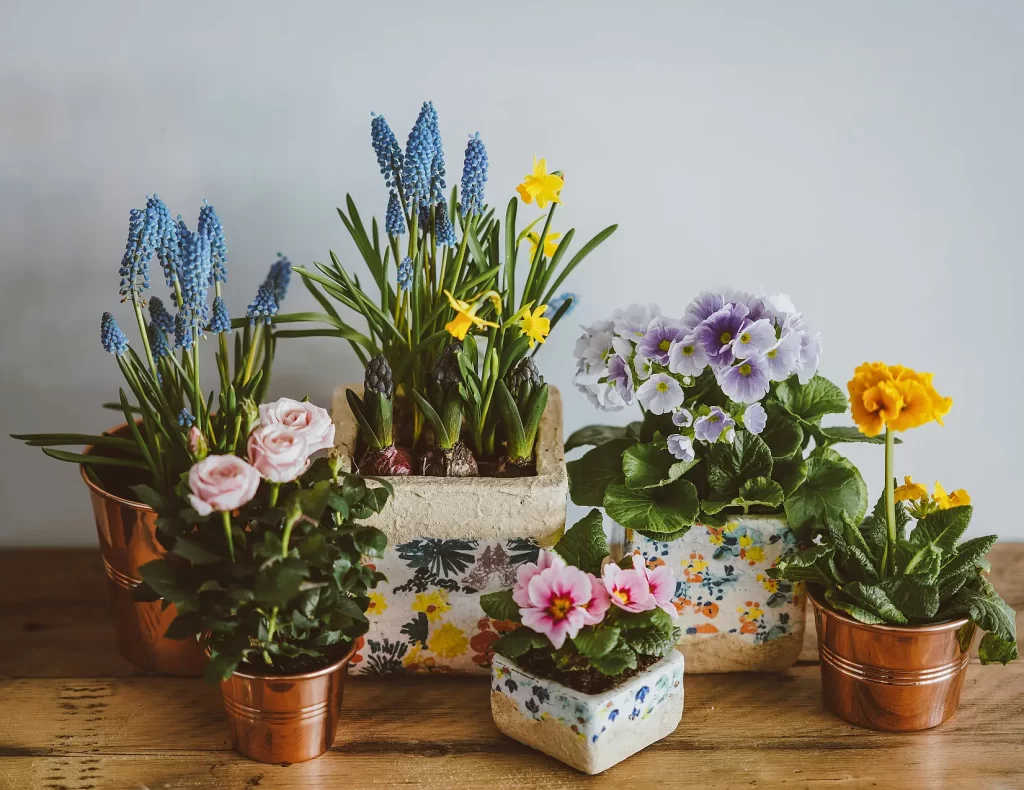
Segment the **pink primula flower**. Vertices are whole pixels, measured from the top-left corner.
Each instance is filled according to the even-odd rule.
[[[656,608],[658,604],[651,592],[646,574],[635,569],[625,570],[613,563],[609,563],[604,567],[602,577],[605,588],[609,595],[611,603],[628,612],[642,612]]]
[[[676,582],[674,575],[670,567],[663,565],[652,570],[647,568],[642,555],[634,554],[632,558],[634,570],[639,574],[643,575],[647,582],[650,594],[654,599],[657,606],[675,619],[677,612],[672,600],[675,592]]]
[[[590,602],[584,607],[586,611],[586,619],[585,624],[589,626],[600,624],[611,605],[610,597],[602,581],[593,575],[588,573],[587,575],[590,581],[592,594]]]
[[[528,591],[528,587],[531,579],[549,567],[566,567],[566,562],[557,554],[551,551],[540,550],[537,563],[527,562],[520,565],[517,571],[515,585],[513,591],[513,600],[521,607],[530,606]]]
[[[528,588],[529,606],[521,608],[521,617],[523,625],[548,637],[555,648],[561,648],[567,637],[574,638],[587,623],[587,605],[591,602],[592,588],[590,577],[580,569],[563,564],[545,568],[529,580]]]

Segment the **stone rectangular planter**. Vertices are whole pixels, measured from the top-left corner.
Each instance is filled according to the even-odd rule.
[[[784,670],[797,662],[804,638],[806,597],[802,584],[770,579],[765,571],[776,563],[780,556],[795,545],[795,537],[783,515],[747,515],[731,517],[724,527],[716,528],[695,524],[684,537],[670,543],[655,541],[627,530],[624,546],[625,553],[640,553],[650,566],[668,564],[678,579],[674,603],[679,615],[677,625],[683,630],[679,649],[686,655],[688,673]]]
[[[600,773],[672,733],[681,721],[684,701],[683,678],[685,657],[673,650],[665,658],[616,687],[600,694],[588,695],[530,673],[502,656],[494,656],[491,686],[491,708],[495,724],[501,732],[588,774]]]
[[[388,477],[396,492],[382,512],[365,522],[382,530],[389,539],[385,557],[372,562],[388,578],[371,594],[370,627],[350,665],[350,673],[383,674],[395,672],[489,674],[491,647],[502,631],[514,625],[485,618],[479,604],[480,595],[512,587],[519,563],[536,560],[539,547],[551,548],[565,530],[567,477],[563,447],[561,398],[553,386],[537,437],[537,476],[518,478],[441,478],[420,476]],[[333,413],[338,447],[350,460],[356,451],[357,425],[345,399],[345,386],[334,392]]]

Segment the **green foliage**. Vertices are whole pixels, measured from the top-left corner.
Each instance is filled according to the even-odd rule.
[[[188,506],[185,484],[166,497],[142,486],[137,494],[157,509],[160,540],[169,549],[166,556],[141,567],[144,583],[134,592],[138,600],[162,599],[177,606],[179,613],[166,635],[180,640],[203,635],[211,656],[206,675],[212,682],[227,677],[243,662],[254,672],[283,673],[295,667],[322,666],[342,653],[346,644],[367,631],[368,593],[384,576],[360,562],[361,556],[381,557],[387,541],[383,533],[356,520],[381,511],[391,487],[371,486],[361,477],[337,474],[326,459],[318,459],[301,479],[277,488],[263,483],[256,497],[225,523],[218,512],[203,518]],[[225,528],[231,529],[234,557],[232,562]]]
[[[603,517],[599,510],[593,509],[582,519],[565,532],[553,549],[560,556],[569,564],[594,575],[600,575],[602,562],[610,553],[603,527]]]
[[[985,555],[995,543],[995,535],[958,542],[970,523],[973,508],[965,506],[936,510],[921,518],[907,536],[909,518],[901,503],[896,503],[897,549],[895,570],[889,573],[883,562],[886,537],[884,494],[866,521],[850,518],[846,509],[834,516],[825,509],[804,523],[806,537],[819,541],[785,555],[768,574],[774,578],[808,582],[822,587],[827,604],[867,624],[916,625],[942,622],[964,617],[986,632],[978,652],[983,663],[1005,663],[1018,657],[1014,613],[982,574],[989,568]],[[816,462],[835,463],[831,457],[809,459],[809,467]],[[821,471],[812,469],[807,480],[823,475]],[[836,474],[833,469],[820,479]]]
[[[806,480],[785,500],[785,509],[789,525],[798,531],[825,519],[840,520],[844,513],[858,524],[867,508],[867,489],[862,477],[853,465],[836,453],[829,456],[813,456],[806,461]]]

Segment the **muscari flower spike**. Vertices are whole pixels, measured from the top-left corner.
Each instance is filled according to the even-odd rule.
[[[406,231],[402,209],[399,198],[396,192],[393,189],[390,193],[388,203],[385,221],[385,230],[387,234],[394,236],[403,235]]]
[[[190,322],[185,310],[177,312],[174,321],[174,346],[177,348],[187,349],[191,348],[193,341]]]
[[[291,274],[291,262],[282,253],[278,252],[278,260],[271,267],[267,277],[268,282],[271,282],[274,291],[275,299],[278,305],[283,301],[286,295],[290,280]]]
[[[248,306],[247,310],[250,326],[255,326],[258,320],[262,320],[264,324],[268,325],[272,323],[272,316],[278,312],[278,305],[275,293],[273,281],[269,277],[260,285],[255,298]]]
[[[101,320],[101,333],[100,337],[103,348],[109,353],[114,354],[119,356],[125,354],[128,348],[128,339],[119,327],[116,320],[110,312],[103,312]]]
[[[429,109],[428,115],[434,146],[434,154],[431,160],[430,173],[430,204],[436,204],[442,201],[446,185],[445,178],[446,174],[443,153],[442,141],[439,129],[438,115],[431,100],[426,103]]]
[[[438,201],[435,209],[436,213],[436,224],[435,231],[437,243],[451,247],[457,246],[458,242],[450,218],[447,203],[442,196]]]
[[[432,110],[429,102],[424,102],[418,117],[408,137],[405,154],[402,182],[406,198],[410,202],[420,204],[429,204],[431,195],[431,175],[436,143],[433,123],[431,119]]]
[[[186,406],[179,412],[178,421],[179,426],[189,428],[195,423],[195,417]]]
[[[158,297],[154,297],[149,300],[149,310],[152,323],[163,332],[169,334],[173,334],[175,330],[175,324],[173,316],[167,311],[162,300]]]
[[[395,136],[384,117],[371,112],[371,139],[381,173],[384,177],[386,186],[393,189],[401,188],[401,177],[404,165],[404,156]]]
[[[167,336],[163,329],[154,322],[147,324],[147,335],[151,351],[155,360],[171,354],[171,349],[168,343]]]
[[[210,283],[219,282],[223,283],[227,282],[226,264],[227,260],[227,251],[223,227],[214,207],[205,200],[200,210],[197,226],[197,231],[206,236],[209,241],[212,262],[210,278]]]
[[[218,296],[214,298],[211,321],[208,327],[209,331],[215,334],[221,334],[231,331],[231,320],[225,303],[222,297]]]
[[[130,212],[128,236],[125,251],[119,269],[121,278],[119,292],[123,302],[132,296],[141,297],[142,291],[149,288],[149,264],[154,254],[154,237],[156,230],[156,216],[148,208],[143,210],[133,208]]]
[[[402,260],[397,269],[397,284],[402,291],[408,291],[411,289],[414,272],[414,266],[411,258],[407,256]]]
[[[155,221],[155,231],[154,242],[156,255],[160,261],[167,286],[173,289],[178,268],[180,264],[181,240],[179,234],[178,226],[172,217],[166,205],[155,193],[147,202],[147,213],[152,211]]]
[[[201,332],[208,319],[208,307],[206,303],[207,294],[212,274],[212,263],[210,239],[206,234],[199,232],[191,233],[179,218],[179,232],[182,242],[181,248],[182,252],[178,276],[182,293],[183,308],[187,311],[188,324]]]
[[[460,212],[463,217],[483,214],[484,198],[484,190],[487,179],[487,173],[488,161],[486,149],[478,133],[470,137],[466,148],[461,187],[462,189]]]

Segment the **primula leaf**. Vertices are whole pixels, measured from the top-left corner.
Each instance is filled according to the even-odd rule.
[[[807,479],[807,464],[798,454],[793,457],[786,459],[774,459],[771,477],[781,485],[785,496],[789,496]]]
[[[782,504],[784,495],[781,485],[767,477],[756,477],[745,482],[740,488],[738,497],[734,500],[734,504],[744,506],[760,505],[774,508]]]
[[[513,590],[505,590],[497,592],[480,595],[480,605],[486,615],[490,618],[496,620],[508,620],[516,623],[520,623],[520,607],[513,599]]]
[[[493,643],[492,648],[496,653],[511,659],[518,658],[533,649],[550,648],[551,644],[546,637],[526,627],[520,627],[504,635]]]
[[[861,532],[873,555],[880,557],[887,544],[886,508],[884,490],[882,494],[878,499],[871,513],[864,522]]]
[[[997,540],[997,536],[991,535],[971,539],[959,545],[953,557],[946,556],[940,575],[940,581],[962,574],[972,574],[980,569],[984,569],[988,564],[984,558],[991,549]]]
[[[844,512],[855,523],[859,523],[867,507],[867,490],[859,471],[848,462],[844,463],[832,457],[813,457],[807,460],[807,479],[785,500],[785,509],[790,526],[797,531],[825,518],[840,519]]]
[[[881,587],[857,582],[850,582],[843,587],[843,593],[865,609],[879,616],[886,622],[894,624],[907,624],[907,618],[893,603]]]
[[[910,542],[918,546],[930,543],[940,549],[948,556],[953,554],[957,542],[968,526],[973,512],[972,506],[965,505],[942,510],[934,511],[918,521],[909,538]]]
[[[672,533],[693,524],[699,512],[699,501],[696,487],[684,478],[669,485],[654,489],[631,489],[621,483],[608,486],[604,501],[604,506],[609,516],[622,526],[650,533]]]
[[[761,438],[744,430],[736,433],[732,443],[718,442],[711,446],[707,456],[707,475],[708,483],[712,490],[719,494],[729,495],[737,493],[741,485],[752,478],[770,476],[772,471],[772,460],[771,451]]]
[[[1019,659],[1019,652],[1017,642],[1013,640],[1004,639],[993,633],[986,633],[982,638],[979,646],[978,653],[982,664],[1000,663],[1004,665],[1013,660]]]
[[[968,587],[961,590],[946,611],[951,614],[966,615],[982,629],[1008,641],[1016,641],[1015,613],[983,577],[978,577],[980,590]]]
[[[939,608],[939,591],[938,587],[914,576],[904,576],[893,579],[886,579],[880,584],[894,605],[905,615],[910,618],[926,621],[935,616]]]
[[[835,427],[819,428],[818,432],[829,444],[844,443],[858,443],[885,444],[885,439],[884,433],[876,436],[868,436],[864,434],[855,426],[833,426]],[[896,437],[895,442],[900,445],[903,441]]]
[[[867,624],[886,624],[885,620],[874,613],[842,599],[835,594],[831,587],[826,592],[826,602],[833,608],[845,612],[858,621]]]
[[[619,643],[620,631],[617,626],[603,626],[583,628],[572,641],[574,645],[581,655],[593,659],[607,655]]]
[[[597,507],[602,506],[606,490],[610,484],[623,478],[622,468],[623,464],[622,455],[634,442],[628,439],[618,439],[609,441],[587,452],[584,456],[567,464],[570,497],[574,504],[582,506]]]
[[[791,581],[801,581],[827,584],[830,580],[820,566],[821,562],[830,556],[834,550],[832,546],[824,544],[814,544],[807,548],[793,551],[782,556],[778,561],[775,568],[769,568],[767,572],[770,577],[785,579]]]
[[[661,486],[673,482],[698,463],[698,459],[688,462],[677,461],[666,449],[657,447],[654,443],[632,445],[624,453],[622,459],[622,469],[626,485],[631,488],[649,488]]]
[[[636,529],[634,532],[655,541],[664,542],[672,542],[685,536],[693,526],[687,525],[673,532],[663,533],[665,532],[652,532],[645,530]]]
[[[804,434],[796,419],[775,404],[769,403],[767,411],[768,418],[765,428],[760,435],[761,439],[767,444],[774,459],[784,459],[792,457],[799,452],[803,444]]]
[[[824,415],[833,413],[840,414],[847,410],[847,399],[840,388],[823,377],[815,375],[807,384],[801,384],[793,377],[779,384],[776,390],[776,396],[781,404],[792,414],[812,424],[818,424]]]
[[[565,443],[564,450],[568,452],[575,448],[589,445],[598,446],[614,440],[623,440],[631,438],[630,430],[633,426],[618,426],[590,425],[576,431],[569,436]],[[635,422],[637,429],[640,424]]]
[[[627,670],[637,668],[637,657],[634,651],[624,646],[620,645],[602,657],[590,659],[590,665],[603,674],[613,676],[619,675]]]
[[[603,528],[603,515],[599,510],[593,509],[585,517],[569,528],[555,546],[553,550],[569,564],[596,575],[600,574],[602,561],[609,555],[610,551]]]

